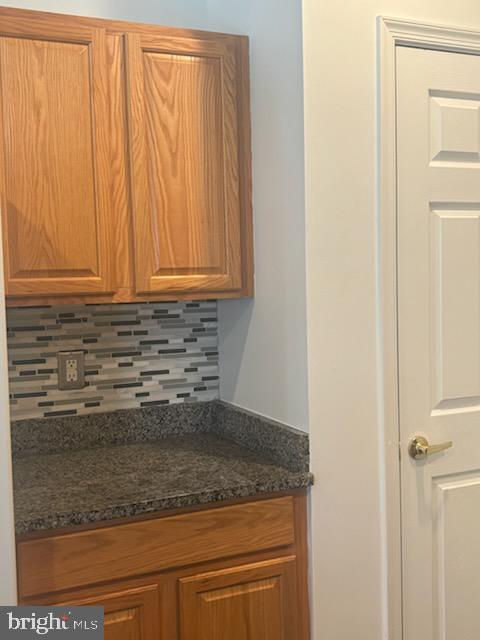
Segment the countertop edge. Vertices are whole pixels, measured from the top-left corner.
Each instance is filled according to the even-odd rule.
[[[305,489],[313,485],[313,474],[309,472],[286,472],[290,474],[285,478],[231,486],[220,490],[211,489],[175,496],[103,508],[98,510],[84,511],[75,511],[51,514],[34,519],[15,520],[15,532],[17,537],[40,533],[51,532],[54,536],[56,531],[61,529],[62,533],[66,533],[65,529],[71,528],[73,533],[77,525],[100,524],[105,524],[115,522],[121,524],[122,519],[149,514],[153,517],[173,510],[198,506],[215,505],[219,503],[237,499],[260,496],[268,494],[280,494],[299,489]]]

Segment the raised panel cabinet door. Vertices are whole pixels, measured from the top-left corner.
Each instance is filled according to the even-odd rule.
[[[202,574],[186,578],[180,579],[180,640],[261,640],[299,640],[297,587],[296,589],[296,558],[292,556]]]
[[[99,606],[104,607],[104,614],[105,640],[159,640],[159,601],[158,584],[137,587],[130,587],[126,585],[117,585],[112,592],[86,598],[68,600],[55,603],[59,605]]]
[[[242,286],[242,240],[238,150],[237,74],[235,45],[221,40],[180,37],[151,37],[135,34],[127,34],[127,57],[130,151],[135,239],[135,270],[136,288],[138,293],[161,292],[170,293],[194,291],[216,292],[241,290]]]
[[[107,75],[105,33],[103,29],[84,26],[67,17],[60,27],[57,22],[23,16],[2,15],[0,10],[0,182],[6,288],[7,295],[14,296],[99,293],[111,290],[109,230],[113,222],[110,203]]]

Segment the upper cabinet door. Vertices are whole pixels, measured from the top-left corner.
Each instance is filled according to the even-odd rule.
[[[52,295],[107,292],[111,290],[111,273],[108,236],[111,221],[108,139],[108,108],[105,30],[78,24],[72,19],[51,21],[43,15],[38,18],[2,16],[0,29],[0,180],[6,286],[7,296]]]
[[[239,292],[245,285],[242,269],[243,234],[239,172],[239,125],[237,91],[239,81],[234,42],[226,39],[155,36],[128,34],[127,60],[130,150],[135,238],[135,280],[137,293],[163,292],[172,294],[186,292]]]

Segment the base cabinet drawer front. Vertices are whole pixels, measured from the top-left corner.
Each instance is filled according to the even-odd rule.
[[[180,640],[299,640],[297,612],[298,608],[296,574],[296,558],[292,556],[189,577],[180,580],[180,607],[181,625]]]
[[[179,567],[291,545],[295,542],[294,499],[291,495],[279,498],[252,502],[97,529],[23,541],[17,545],[17,559],[19,574],[19,593],[21,598],[48,593],[53,593],[114,580],[153,573]]]
[[[159,640],[159,598],[158,585],[154,584],[142,587],[131,587],[127,584],[119,585],[110,593],[82,599],[63,600],[55,603],[57,605],[104,606],[105,640]]]

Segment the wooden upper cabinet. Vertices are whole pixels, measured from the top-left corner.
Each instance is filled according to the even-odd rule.
[[[107,292],[111,290],[109,227],[114,224],[109,201],[108,150],[106,136],[107,113],[105,43],[105,30],[82,26],[68,20],[63,27],[36,22],[33,18],[14,18],[0,17],[0,129],[0,173],[5,273],[7,295],[21,295]]]
[[[136,288],[138,292],[237,291],[242,289],[242,254],[238,143],[237,80],[235,46],[221,42],[183,37],[156,37],[128,34],[127,58],[129,109],[130,155],[132,175]]]
[[[253,294],[253,279],[248,44],[245,37],[0,8],[0,181],[6,290],[9,304],[32,304],[74,302],[104,302],[244,296]]]

